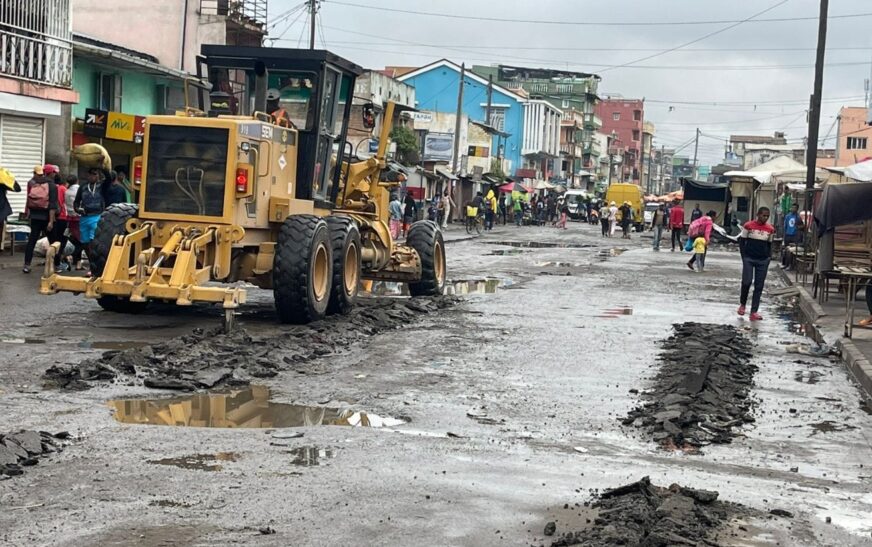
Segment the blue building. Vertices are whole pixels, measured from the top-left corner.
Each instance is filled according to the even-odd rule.
[[[461,66],[443,58],[401,76],[397,79],[416,88],[416,107],[421,110],[445,113],[456,113],[458,88],[460,80]],[[522,151],[524,140],[524,128],[525,98],[494,83],[492,93],[491,116],[491,126],[510,136],[504,138],[494,137],[492,147],[494,158],[498,155],[509,162],[508,172],[513,173],[522,166]],[[488,80],[468,71],[464,78],[465,84],[462,111],[472,121],[486,122]]]

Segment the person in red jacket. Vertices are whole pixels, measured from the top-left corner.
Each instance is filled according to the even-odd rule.
[[[762,316],[758,313],[761,297],[769,267],[773,240],[775,233],[774,227],[768,223],[771,211],[766,207],[761,207],[757,212],[757,218],[744,224],[739,239],[740,251],[743,263],[743,267],[740,296],[740,306],[737,312],[740,316],[745,314],[747,301],[751,286],[753,281],[754,289],[752,299],[750,321],[757,321],[762,320]]]
[[[683,208],[678,200],[675,200],[669,214],[669,227],[671,231],[671,251],[674,252],[677,244],[679,249],[682,249],[681,234],[684,224],[684,212]]]

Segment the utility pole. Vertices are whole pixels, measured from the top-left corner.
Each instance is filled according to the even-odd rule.
[[[698,148],[700,132],[699,128],[696,129],[695,145],[694,149],[693,170],[693,174],[692,179],[696,180],[698,173],[697,163],[698,155]]]
[[[651,185],[653,157],[654,156],[653,151],[654,151],[653,142],[653,138],[650,147],[651,151],[649,153],[648,158],[647,181],[646,185],[648,194],[651,194]]]
[[[487,96],[486,119],[486,125],[491,126],[492,97],[493,95],[493,76],[489,74],[489,78],[487,90]]]
[[[310,27],[310,35],[309,50],[315,50],[316,20],[317,8],[318,0],[308,0],[309,5]]]
[[[458,170],[460,149],[460,138],[462,111],[464,90],[465,72],[465,63],[461,64],[456,115],[454,138],[454,149],[453,156],[452,171],[454,174],[458,174]]]
[[[661,149],[660,182],[661,182],[660,186],[659,193],[664,193],[665,187],[665,181],[666,177],[665,172],[665,145],[661,145]]]
[[[814,188],[821,108],[824,63],[826,43],[828,8],[828,0],[821,0],[819,22],[817,50],[815,69],[814,90],[812,99],[807,141],[809,150],[806,155],[807,162],[806,189],[807,193],[806,200],[806,211],[809,211],[814,195]]]

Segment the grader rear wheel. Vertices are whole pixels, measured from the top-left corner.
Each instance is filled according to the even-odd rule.
[[[356,224],[350,218],[340,217],[327,217],[326,221],[330,230],[330,236],[332,244],[333,260],[332,290],[328,310],[330,314],[348,314],[354,306],[357,298],[361,276],[361,248],[359,231]]]
[[[138,205],[126,203],[120,203],[111,206],[102,213],[92,242],[89,257],[91,271],[93,276],[98,277],[103,274],[106,262],[114,237],[125,233],[125,227],[128,220],[137,216],[138,212]],[[147,306],[147,302],[132,302],[128,299],[110,295],[97,298],[99,305],[105,310],[120,313],[129,313],[133,314],[143,312]]]
[[[333,264],[329,229],[327,223],[320,218],[312,215],[296,215],[287,218],[282,225],[276,246],[273,270],[273,284],[276,310],[281,322],[299,324],[320,320],[325,316],[330,299]]]
[[[414,223],[410,229],[406,242],[410,246],[416,250],[420,258],[422,267],[422,278],[417,282],[408,284],[411,296],[435,296],[443,294],[444,290],[447,269],[443,236],[435,222],[425,220]]]

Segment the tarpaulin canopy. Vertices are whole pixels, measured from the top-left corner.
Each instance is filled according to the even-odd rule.
[[[863,161],[863,162],[852,165],[845,168],[844,172],[846,176],[857,181],[866,182],[872,181],[872,161]]]
[[[549,190],[555,188],[555,185],[548,182],[544,180],[538,180],[535,185],[534,188],[536,190]]]
[[[747,178],[752,179],[762,184],[769,184],[777,180],[781,182],[800,182],[805,181],[807,169],[803,164],[785,155],[780,155],[768,161],[744,171],[727,171],[724,176],[732,178]],[[815,180],[824,181],[829,177],[827,171],[820,169],[816,169]]]
[[[527,193],[527,188],[516,182],[512,182],[499,187],[500,192],[518,192]]]
[[[820,201],[814,213],[814,219],[819,236],[836,227],[866,221],[872,219],[872,209],[869,205],[872,201],[872,182],[862,182],[854,184],[828,184],[824,190]]]

